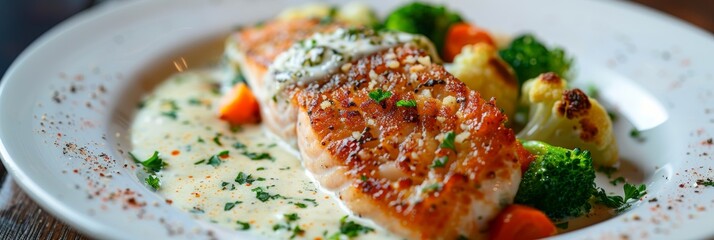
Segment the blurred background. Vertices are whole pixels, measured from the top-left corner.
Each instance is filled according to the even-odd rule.
[[[89,8],[105,0],[0,0],[0,76],[4,75],[5,71],[16,57],[33,41],[42,34],[63,20],[81,11]],[[632,1],[667,13],[696,25],[710,32],[714,32],[714,0],[630,0]]]

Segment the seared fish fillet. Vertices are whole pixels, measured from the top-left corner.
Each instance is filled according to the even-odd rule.
[[[238,41],[237,46],[240,65],[245,69],[249,81],[262,98],[263,118],[266,122],[277,117],[290,124],[280,130],[292,131],[295,135],[277,133],[289,141],[296,141],[305,167],[312,173],[323,187],[335,193],[356,214],[373,220],[378,224],[401,236],[412,239],[455,239],[461,236],[473,239],[482,238],[490,220],[506,205],[512,202],[521,179],[521,168],[531,157],[518,143],[512,130],[505,127],[506,116],[490,101],[483,100],[477,92],[472,91],[437,64],[429,51],[412,42],[402,43],[351,59],[340,67],[311,81],[295,83],[279,89],[282,98],[276,101],[266,97],[271,90],[258,87],[270,84],[261,81],[274,81],[265,65],[249,64],[261,61],[259,57],[248,54],[252,49],[268,49],[267,43]],[[271,28],[284,28],[289,29],[291,23],[272,23]],[[248,29],[239,34],[258,34],[261,29]],[[294,43],[302,39],[298,36],[290,38]],[[317,27],[315,32],[324,31]]]
[[[282,102],[272,101],[273,96],[264,91],[266,87],[264,81],[268,68],[279,54],[289,49],[292,44],[309,37],[314,33],[334,30],[344,25],[339,23],[322,24],[318,19],[297,19],[299,20],[286,21],[280,20],[268,22],[261,26],[247,27],[230,37],[227,42],[225,54],[231,64],[235,64],[240,69],[259,100],[261,104],[261,115],[263,123],[275,134],[283,139],[289,144],[295,147],[296,131],[295,125],[297,115],[296,108]]]

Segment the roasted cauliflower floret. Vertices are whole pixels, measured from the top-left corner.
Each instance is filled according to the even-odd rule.
[[[589,98],[581,89],[567,89],[566,82],[554,73],[545,73],[524,83],[522,91],[521,104],[529,108],[528,121],[526,125],[516,136],[521,140],[536,140],[571,149],[578,148],[590,151],[594,164],[607,166],[615,164],[618,159],[618,149],[613,132],[612,122],[606,111],[597,100]]]
[[[335,19],[339,21],[348,23],[350,24],[368,26],[372,26],[378,23],[379,21],[376,14],[371,7],[364,3],[359,2],[355,1],[342,5],[336,13]]]
[[[312,3],[287,9],[283,11],[278,15],[278,19],[286,20],[290,20],[308,18],[315,18],[329,20],[336,20],[340,22],[357,26],[372,26],[378,22],[376,14],[368,5],[358,2],[351,2],[338,8],[324,3]]]
[[[468,45],[463,48],[460,54],[456,56],[452,65],[448,68],[449,72],[465,83],[471,89],[480,92],[481,96],[485,99],[495,98],[497,106],[501,108],[511,119],[516,110],[518,99],[518,83],[513,71],[499,56],[496,48],[486,43],[479,43],[474,45]]]
[[[289,20],[309,18],[324,18],[329,16],[334,12],[333,7],[328,4],[322,3],[310,3],[305,5],[284,9],[277,17],[278,19],[285,20]]]

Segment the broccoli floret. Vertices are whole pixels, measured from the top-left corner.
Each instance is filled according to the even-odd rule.
[[[519,86],[523,84],[526,80],[533,78],[543,73],[550,72],[554,72],[560,76],[569,77],[569,70],[573,62],[572,58],[567,57],[562,49],[558,48],[549,49],[542,43],[532,35],[528,34],[519,37],[512,41],[510,45],[506,48],[501,50],[500,54],[503,59],[512,66],[515,71],[519,81]]]
[[[463,22],[461,16],[448,10],[443,5],[434,5],[418,2],[413,2],[397,9],[388,15],[384,23],[384,29],[404,32],[421,34],[429,38],[434,44],[439,52],[442,53],[447,32],[450,26],[455,23]]]
[[[496,48],[487,43],[479,43],[474,45],[468,45],[463,48],[460,54],[456,55],[453,64],[447,67],[447,70],[467,85],[471,89],[479,92],[482,98],[486,99],[495,98],[497,106],[500,107],[509,118],[512,118],[516,110],[519,90],[517,81],[512,69],[499,57]]]
[[[528,119],[526,125],[517,135],[518,139],[529,140],[536,140],[567,148],[578,148],[590,151],[595,165],[602,166],[611,166],[618,161],[618,148],[613,130],[613,124],[607,112],[597,100],[590,98],[582,91],[578,89],[567,89],[566,82],[554,73],[545,73],[534,79],[529,80],[523,85],[520,105],[529,108]]]
[[[589,200],[595,190],[595,172],[590,154],[587,150],[581,150],[577,148],[571,150],[537,141],[524,141],[522,146],[537,156],[524,174],[514,202],[532,206],[541,210],[550,217],[556,219],[571,216],[578,216],[589,211],[590,207]]]

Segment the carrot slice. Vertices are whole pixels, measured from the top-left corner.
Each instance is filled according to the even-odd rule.
[[[444,51],[444,60],[448,62],[452,62],[455,56],[459,54],[464,46],[483,42],[495,46],[494,40],[487,31],[467,23],[457,23],[450,27],[445,40]]]
[[[491,223],[489,240],[509,240],[514,239],[523,240],[543,238],[555,235],[557,231],[556,227],[544,213],[537,209],[522,205],[513,204],[504,209]]]
[[[254,123],[259,121],[259,106],[255,97],[247,85],[243,83],[239,83],[229,92],[223,96],[219,109],[219,115],[220,119],[227,121],[232,124]]]

